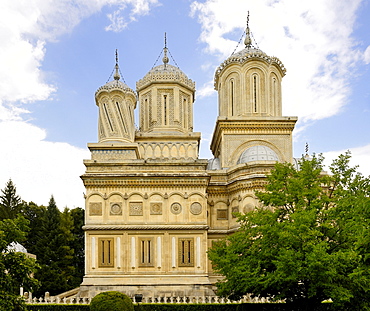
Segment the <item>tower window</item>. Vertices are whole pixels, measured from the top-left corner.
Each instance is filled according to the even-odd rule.
[[[105,103],[104,102],[103,106],[106,116],[107,119],[111,130],[113,133],[113,127],[111,121],[109,117],[108,111]]]
[[[257,112],[257,78],[255,74],[253,77],[253,98],[254,112]]]
[[[233,117],[234,113],[234,83],[232,80],[230,83],[230,88],[231,104],[231,114]]]
[[[179,262],[178,266],[184,266],[182,267],[189,266],[194,266],[194,240],[192,239],[178,239],[179,243],[178,247],[179,253],[178,262]]]
[[[164,101],[164,125],[167,125],[167,95],[164,95],[164,99],[163,97]]]
[[[99,267],[113,267],[114,265],[114,247],[113,249],[114,243],[114,239],[112,238],[99,238],[98,242],[99,244],[98,248],[99,258]]]

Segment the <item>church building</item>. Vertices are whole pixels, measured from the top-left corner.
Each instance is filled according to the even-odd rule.
[[[263,190],[266,176],[276,162],[293,162],[292,147],[292,132],[298,117],[282,117],[281,81],[287,70],[278,58],[269,56],[253,45],[247,27],[244,49],[231,55],[215,70],[214,85],[218,95],[218,114],[210,147],[214,157],[210,160],[198,158],[201,134],[193,131],[193,109],[195,90],[195,83],[179,68],[170,64],[165,44],[163,63],[153,68],[136,84],[136,92],[121,81],[117,60],[114,79],[98,89],[95,94],[96,104],[99,110],[98,129],[98,143],[88,143],[92,158],[84,161],[86,172],[81,177],[86,189],[85,244],[85,275],[80,288],[80,297],[91,297],[102,291],[117,290],[132,296],[139,294],[146,296],[201,296],[214,294],[214,285],[219,277],[213,273],[211,264],[207,257],[207,250],[213,242],[237,230],[236,213],[246,213],[259,204],[254,194],[258,190]],[[134,113],[138,103],[139,109],[139,129],[135,128]]]

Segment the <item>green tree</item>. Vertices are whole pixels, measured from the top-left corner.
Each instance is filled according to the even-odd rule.
[[[35,254],[38,258],[43,255],[44,249],[42,244],[38,242],[44,238],[43,228],[46,210],[46,207],[42,206],[39,206],[33,202],[29,202],[24,204],[23,211],[23,215],[29,222],[29,226],[30,230],[29,230],[27,238],[23,244],[29,253]]]
[[[71,247],[74,251],[73,264],[75,271],[73,276],[72,285],[74,287],[78,287],[82,282],[84,274],[85,264],[84,241],[84,232],[83,228],[84,222],[84,209],[77,207],[70,211],[73,222],[73,227],[71,232],[73,236],[73,240],[71,242]]]
[[[20,216],[14,219],[6,219],[0,222],[0,310],[4,311],[25,310],[24,303],[19,295],[20,287],[22,287],[27,291],[32,291],[37,287],[38,283],[36,279],[32,278],[32,274],[36,271],[37,265],[34,259],[21,252],[17,252],[13,249],[9,247],[12,243],[20,243],[24,241],[28,227],[27,226],[28,222],[22,217]]]
[[[38,296],[43,295],[47,290],[52,296],[73,288],[72,280],[75,270],[73,264],[73,250],[70,245],[73,238],[71,231],[73,226],[73,220],[67,208],[61,213],[56,205],[54,198],[52,196],[45,211],[41,231],[41,237],[36,244],[36,249],[41,251],[36,253],[41,269],[37,272],[35,276],[41,283],[40,289],[34,294]]]
[[[7,183],[4,189],[1,190],[2,194],[0,197],[0,220],[8,219],[12,219],[16,218],[18,214],[22,211],[23,203],[21,199],[16,193],[16,188],[11,179],[7,182]]]
[[[369,225],[370,195],[369,178],[365,178],[349,165],[350,154],[346,153],[333,162],[331,168],[331,175],[323,174],[322,156],[315,156],[311,159],[303,158],[300,162],[300,169],[296,170],[291,164],[277,164],[267,179],[266,191],[256,194],[264,206],[244,215],[239,215],[240,231],[222,240],[209,250],[209,255],[215,270],[226,277],[217,284],[219,295],[239,297],[247,293],[275,299],[286,299],[287,302],[312,307],[329,298],[338,306],[349,304],[353,307],[358,306],[362,311],[368,307],[370,283],[369,266],[369,247],[370,243]]]

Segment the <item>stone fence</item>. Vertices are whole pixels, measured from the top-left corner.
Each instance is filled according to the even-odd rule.
[[[250,295],[246,295],[241,299],[237,301],[231,300],[226,298],[215,296],[200,296],[178,297],[143,297],[138,300],[137,297],[131,297],[134,303],[156,303],[179,304],[220,304],[243,303],[274,303],[267,298],[262,298],[256,297],[252,298]],[[89,304],[92,298],[72,297],[65,298],[53,297],[46,294],[44,298],[32,298],[31,294],[29,298],[26,294],[25,296],[25,300],[27,304]]]

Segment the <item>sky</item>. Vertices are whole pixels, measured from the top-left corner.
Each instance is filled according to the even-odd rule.
[[[10,178],[17,187],[17,192],[23,200],[46,206],[52,194],[59,208],[84,207],[84,187],[80,177],[84,172],[83,159],[90,159],[87,143],[97,142],[97,127],[98,111],[94,97],[95,91],[110,79],[115,63],[115,51],[118,50],[120,68],[125,82],[135,91],[135,85],[155,64],[164,46],[164,33],[167,33],[167,44],[171,55],[170,64],[179,66],[197,85],[194,107],[194,131],[203,133],[199,158],[211,159],[212,155],[209,146],[218,112],[217,94],[213,87],[214,73],[217,67],[235,51],[245,47],[240,41],[246,26],[248,10],[250,14],[249,25],[256,45],[268,55],[278,57],[288,70],[283,80],[283,116],[298,116],[299,120],[293,134],[294,157],[301,157],[308,142],[310,153],[323,153],[328,163],[339,154],[351,150],[353,162],[365,176],[370,174],[370,0],[157,0],[0,0],[0,189],[4,189],[6,183]]]

